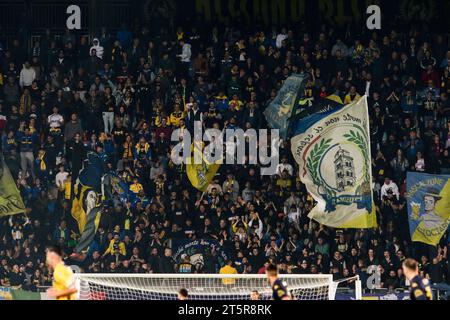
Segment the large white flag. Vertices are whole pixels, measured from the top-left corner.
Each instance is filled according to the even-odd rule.
[[[363,96],[358,102],[343,106],[324,108],[320,111],[300,120],[296,127],[294,136],[291,141],[293,155],[299,165],[300,179],[306,185],[307,189],[317,203],[310,213],[309,217],[325,225],[337,228],[370,228],[376,226],[376,216],[372,196],[372,183],[369,126],[367,104],[367,97]]]

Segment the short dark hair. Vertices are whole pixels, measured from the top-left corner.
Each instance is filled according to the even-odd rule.
[[[56,245],[52,246],[50,246],[47,248],[47,252],[52,252],[58,255],[58,256],[62,256],[62,250],[60,246]]]
[[[278,272],[278,269],[276,265],[274,264],[269,264],[266,270],[271,276],[277,276]]]
[[[183,297],[188,297],[188,290],[185,288],[181,288],[178,293]]]

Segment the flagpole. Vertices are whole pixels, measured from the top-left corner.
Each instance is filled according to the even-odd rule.
[[[198,201],[198,205],[195,206],[198,207],[199,207],[201,203],[201,201],[202,201],[204,196],[206,192],[207,191],[203,191],[203,192],[199,200]]]

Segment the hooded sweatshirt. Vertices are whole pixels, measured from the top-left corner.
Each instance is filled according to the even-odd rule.
[[[191,60],[191,45],[187,43],[185,43],[182,48],[181,61],[184,62],[190,62]]]
[[[20,73],[20,78],[19,83],[21,87],[27,86],[31,86],[32,82],[35,80],[36,76],[35,70],[33,68],[29,67],[28,69],[24,66]]]
[[[96,50],[96,54],[98,58],[102,59],[103,58],[104,50],[103,46],[101,46],[99,41],[98,38],[94,38],[93,41],[93,46],[91,47],[89,52],[92,52],[93,48],[94,49]],[[96,45],[94,44],[97,43]]]

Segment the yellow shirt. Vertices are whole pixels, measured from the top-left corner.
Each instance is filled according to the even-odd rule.
[[[123,145],[123,150],[124,150],[123,154],[123,158],[127,159],[129,158],[133,158],[133,144],[131,143],[125,142]]]
[[[240,111],[243,105],[243,102],[239,100],[231,100],[229,103],[229,105],[234,105],[236,110],[239,111]]]
[[[352,99],[350,95],[351,94],[347,94],[344,99],[344,104],[349,104],[354,101],[356,102],[360,100],[361,98],[362,97],[358,94],[356,94],[354,98],[353,97],[353,101]]]
[[[277,178],[276,185],[279,186],[281,188],[288,188],[292,186],[292,182],[291,179],[287,178],[286,179],[280,178],[278,180]]]
[[[63,188],[64,186],[64,196],[66,200],[70,200],[71,196],[71,182],[70,180],[66,180],[64,183]]]
[[[184,119],[184,113],[180,111],[179,113],[173,112],[171,113],[170,118],[170,124],[176,127],[178,127],[181,119]]]
[[[237,270],[233,267],[226,265],[222,267],[219,272],[221,274],[238,274]],[[222,279],[222,283],[226,285],[234,284],[235,283],[235,279],[231,278],[225,278],[227,279]]]
[[[143,186],[139,183],[134,183],[130,185],[130,191],[132,191],[132,192],[137,194],[138,193],[143,189]]]
[[[155,125],[156,127],[160,127],[162,124],[162,119],[165,118],[166,120],[166,124],[170,124],[170,117],[163,117],[158,115],[157,117],[156,115],[155,121]]]
[[[222,267],[219,272],[221,274],[236,274],[238,273],[236,269],[235,268],[228,265],[226,265]]]
[[[57,265],[54,271],[53,278],[53,288],[59,291],[64,290],[71,289],[74,285],[74,281],[73,272],[71,268],[67,266],[62,262]],[[58,297],[57,300],[76,300],[76,293],[72,294]]]
[[[108,248],[105,252],[104,254],[115,254],[114,249],[115,241],[116,240],[112,239],[109,244]],[[123,255],[126,255],[126,248],[124,242],[119,241],[118,245],[119,253]]]

